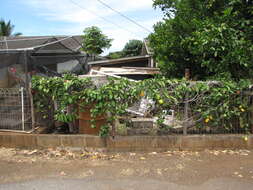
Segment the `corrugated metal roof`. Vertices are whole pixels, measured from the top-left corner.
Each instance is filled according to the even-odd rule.
[[[16,37],[0,37],[0,50],[13,50],[28,49],[36,47],[38,50],[39,48],[41,52],[56,51],[56,53],[64,51],[65,54],[68,50],[69,52],[78,51],[81,47],[82,41],[82,37],[80,36],[20,36]]]

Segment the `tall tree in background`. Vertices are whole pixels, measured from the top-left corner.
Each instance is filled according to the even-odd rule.
[[[155,57],[163,71],[169,76],[174,77],[182,77],[184,73],[184,68],[189,68],[194,76],[202,79],[212,76],[224,76],[236,79],[253,77],[253,26],[253,1],[247,0],[159,0],[154,0],[154,8],[160,8],[164,13],[164,20],[156,24],[154,28],[155,32],[149,36],[150,43],[155,53]]]
[[[115,59],[127,57],[137,56],[141,55],[142,47],[143,47],[143,43],[142,41],[133,39],[134,40],[129,40],[125,45],[123,49],[120,51],[115,52],[111,52],[106,56],[110,59]]]
[[[110,48],[111,46],[112,39],[110,39],[105,35],[102,32],[98,27],[94,26],[90,27],[89,27],[84,30],[83,41],[83,50],[87,53],[91,55],[93,54],[98,55],[104,52],[104,50]]]
[[[14,27],[15,27],[12,23],[11,25],[11,21],[5,22],[2,18],[0,21],[0,36],[8,36],[6,37],[11,36],[19,36],[23,34],[21,33],[14,33],[13,35]]]
[[[143,46],[143,42],[139,40],[131,40],[127,43],[126,44],[122,51],[122,56],[125,57],[137,56],[141,54],[142,46]]]

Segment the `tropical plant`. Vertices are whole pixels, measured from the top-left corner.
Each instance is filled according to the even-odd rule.
[[[242,96],[243,90],[248,88],[250,82],[246,81],[242,81],[238,83],[232,81],[200,82],[192,82],[184,80],[171,80],[164,77],[160,77],[137,82],[130,81],[126,79],[109,79],[109,82],[99,88],[94,85],[89,78],[82,79],[71,75],[66,75],[62,78],[58,77],[48,78],[34,77],[32,81],[33,89],[35,91],[34,98],[37,109],[44,113],[48,108],[50,100],[58,101],[59,106],[55,113],[55,120],[65,122],[70,122],[78,117],[77,110],[73,110],[73,112],[68,114],[64,111],[68,106],[73,105],[81,104],[81,106],[94,105],[91,110],[91,114],[92,118],[96,118],[97,116],[107,114],[108,116],[108,123],[107,127],[103,127],[101,131],[102,136],[107,135],[109,127],[117,117],[126,113],[126,109],[134,103],[144,97],[152,100],[156,103],[151,114],[154,117],[158,116],[158,120],[162,123],[165,110],[178,110],[175,117],[182,119],[182,110],[184,110],[185,101],[192,102],[191,107],[192,119],[199,120],[194,125],[200,129],[204,129],[207,126],[216,129],[221,129],[225,131],[230,131],[234,126],[234,121],[239,120],[241,129],[245,132],[249,132],[249,124],[247,117],[250,111],[250,106],[248,96]],[[92,120],[93,124],[96,121]]]
[[[232,78],[238,80],[241,78],[249,78],[253,77],[253,42],[253,1],[241,0],[209,0],[205,1],[199,0],[154,0],[154,8],[160,8],[164,13],[164,19],[154,26],[154,33],[150,35],[149,39],[157,61],[165,74],[170,77],[182,77],[184,73],[185,68],[189,68],[194,76],[201,79],[220,75]]]
[[[14,33],[13,35],[14,27],[15,27],[13,24],[12,25],[10,20],[7,22],[2,19],[0,21],[0,36],[8,36],[6,37],[11,36],[19,36],[23,34],[21,33]]]

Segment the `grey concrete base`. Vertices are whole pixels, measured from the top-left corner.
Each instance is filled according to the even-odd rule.
[[[20,134],[0,133],[0,146],[8,148],[26,148],[30,149],[35,148],[63,148],[86,149],[101,149],[109,151],[153,151],[176,150],[194,150],[217,149],[253,149],[253,135],[247,136],[246,140],[243,135],[199,135],[177,136],[118,136],[113,139],[111,137],[105,138],[101,138],[96,136],[82,135],[52,135],[24,134]]]

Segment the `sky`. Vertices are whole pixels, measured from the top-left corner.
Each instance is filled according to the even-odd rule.
[[[11,21],[15,26],[15,32],[20,32],[25,36],[65,35],[80,35],[86,27],[97,26],[110,38],[114,39],[112,43],[112,47],[108,50],[106,52],[118,51],[122,49],[127,42],[132,39],[136,39],[143,40],[143,38],[147,37],[149,33],[144,29],[130,22],[116,13],[102,5],[98,0],[0,0],[1,8],[0,18]],[[162,19],[162,14],[159,10],[155,10],[152,6],[153,0],[101,0],[104,2],[140,24],[149,30],[153,32],[153,25]]]

